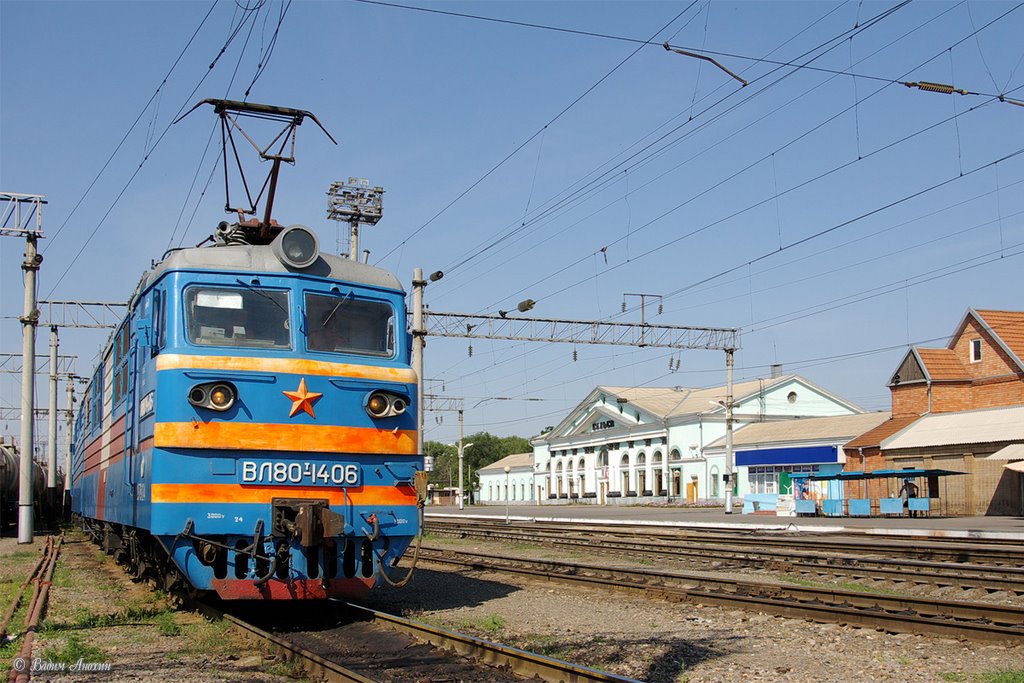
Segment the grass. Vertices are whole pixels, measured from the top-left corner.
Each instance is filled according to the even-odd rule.
[[[885,588],[876,587],[854,582],[839,582],[835,585],[842,590],[872,594],[886,594],[890,595],[897,594],[897,591],[893,591]]]
[[[900,593],[887,589],[855,582],[841,582],[833,583],[819,582],[792,575],[784,574],[776,574],[775,577],[782,582],[805,587],[820,588],[837,588],[843,590],[868,594],[880,594],[895,595]]]
[[[1004,670],[993,672],[987,672],[979,675],[979,680],[985,683],[1024,683],[1024,670],[1016,669],[1018,670]]]
[[[823,584],[810,580],[799,577],[792,576],[784,574],[776,575],[777,579],[783,582],[806,587],[823,587]]]
[[[524,648],[539,654],[557,659],[565,660],[572,654],[572,650],[564,644],[556,637],[545,634],[531,634],[527,636]]]
[[[59,663],[72,664],[80,660],[86,662],[105,662],[109,659],[102,649],[84,643],[78,635],[70,634],[60,647],[49,647],[43,650],[40,656],[44,661]]]
[[[1020,669],[1008,669],[996,671],[984,672],[976,674],[965,674],[954,672],[945,672],[938,675],[941,680],[950,683],[1024,683],[1024,670]]]
[[[511,543],[506,543],[503,547],[508,550],[519,551],[539,550],[543,548],[537,544],[525,542],[513,542]]]
[[[480,630],[495,634],[504,630],[506,623],[504,618],[499,615],[492,614],[474,621],[467,621],[461,622],[459,626],[460,630],[468,630],[473,629]]]
[[[271,675],[285,677],[301,681],[309,681],[305,669],[299,661],[295,660],[285,660],[283,661],[276,661],[265,667],[264,670]]]
[[[80,611],[72,621],[63,621],[47,622],[43,624],[42,633],[54,633],[70,630],[78,630],[109,627],[127,624],[156,623],[159,627],[162,622],[174,618],[174,612],[168,608],[144,607],[145,608],[131,607],[109,614],[97,614],[87,610]]]

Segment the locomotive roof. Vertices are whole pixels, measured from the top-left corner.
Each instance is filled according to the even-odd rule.
[[[232,245],[184,249],[171,252],[149,273],[146,283],[147,287],[161,277],[165,272],[173,270],[198,270],[279,273],[293,273],[327,278],[399,291],[404,291],[399,279],[389,271],[335,255],[321,252],[313,264],[303,269],[288,267],[276,258],[269,246]]]

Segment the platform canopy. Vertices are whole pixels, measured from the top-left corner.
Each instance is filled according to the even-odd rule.
[[[832,474],[820,475],[809,473],[795,473],[791,474],[791,479],[801,479],[805,478],[811,481],[845,481],[875,479],[932,477],[936,477],[967,474],[962,472],[938,469],[905,468],[907,469],[895,469],[867,471],[844,471]]]

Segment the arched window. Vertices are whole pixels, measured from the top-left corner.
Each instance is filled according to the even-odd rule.
[[[657,450],[654,454],[652,458],[652,465],[661,466],[663,458],[661,450]]]
[[[670,455],[670,460],[674,461],[682,459],[681,452],[676,448],[672,448]]]
[[[716,497],[720,496],[719,489],[719,470],[717,465],[713,465],[710,469],[709,475],[710,479],[710,492],[711,496]]]
[[[598,455],[597,464],[599,468],[608,466],[608,453],[607,449],[602,449]]]

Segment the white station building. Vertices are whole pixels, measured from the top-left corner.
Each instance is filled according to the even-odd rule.
[[[534,484],[535,480],[534,471],[533,453],[522,453],[507,456],[478,470],[479,484],[480,488],[477,499],[480,503],[489,504],[511,502],[537,502],[537,497]],[[504,471],[507,466],[509,471]]]
[[[726,386],[707,388],[631,388],[598,386],[561,422],[551,430],[531,440],[534,465],[533,498],[541,502],[592,502],[598,504],[630,504],[662,501],[719,502],[724,499],[725,454],[706,454],[705,447],[725,435]],[[795,374],[733,383],[734,430],[751,423],[812,417],[860,414],[864,410]]]

